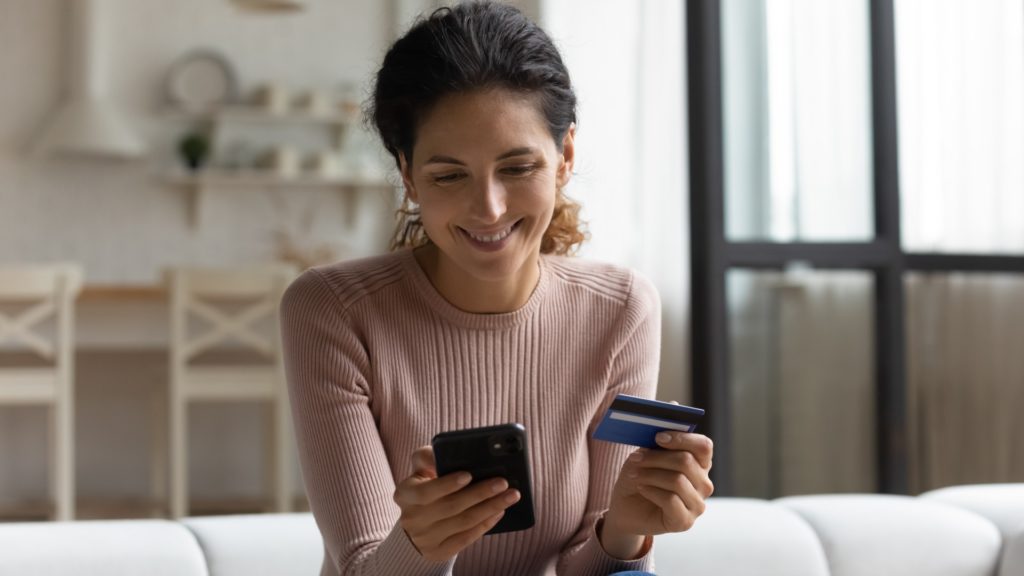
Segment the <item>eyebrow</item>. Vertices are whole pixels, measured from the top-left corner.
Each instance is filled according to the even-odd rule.
[[[530,147],[518,147],[501,154],[495,159],[500,161],[511,157],[534,154],[537,149]],[[465,165],[465,163],[453,157],[441,155],[433,155],[424,164],[441,163],[448,164]]]

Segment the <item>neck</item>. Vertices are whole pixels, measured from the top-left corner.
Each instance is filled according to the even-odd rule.
[[[414,255],[418,264],[441,295],[454,306],[465,312],[487,314],[514,312],[526,304],[540,279],[539,255],[526,261],[518,273],[499,280],[484,280],[471,276],[443,257],[435,245],[429,244],[415,250]]]

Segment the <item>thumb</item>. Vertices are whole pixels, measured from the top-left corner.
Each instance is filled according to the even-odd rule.
[[[437,474],[435,461],[432,447],[428,445],[416,449],[412,455],[412,461],[414,474],[429,479],[437,478]]]

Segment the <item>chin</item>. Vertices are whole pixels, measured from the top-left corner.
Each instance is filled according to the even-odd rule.
[[[529,259],[528,257],[520,255],[507,255],[504,257],[491,259],[491,261],[482,261],[474,258],[472,261],[465,263],[465,269],[473,276],[482,281],[491,282],[505,281],[520,274],[524,266]]]

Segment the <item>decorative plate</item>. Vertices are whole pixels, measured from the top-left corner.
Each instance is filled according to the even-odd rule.
[[[172,103],[186,110],[197,112],[206,111],[229,102],[236,98],[237,94],[236,78],[232,67],[224,56],[212,50],[203,49],[191,52],[178,59],[172,66],[168,76],[168,97]]]

